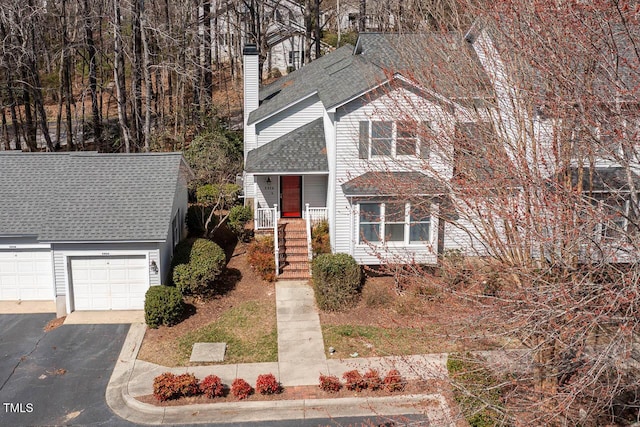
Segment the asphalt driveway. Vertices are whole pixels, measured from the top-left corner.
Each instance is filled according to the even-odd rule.
[[[22,314],[18,315],[0,315],[0,406],[0,425],[49,425],[53,424],[94,425],[131,425],[114,414],[108,407],[105,400],[105,391],[114,366],[129,328],[127,324],[113,325],[64,325],[46,333],[42,329],[55,315]]]

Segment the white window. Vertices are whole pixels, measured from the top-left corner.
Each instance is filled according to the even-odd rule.
[[[592,203],[598,207],[602,215],[602,221],[596,225],[596,237],[599,239],[618,239],[623,237],[628,231],[632,231],[629,226],[629,220],[631,213],[630,204],[631,202],[629,198],[618,197],[618,198],[606,193],[602,195],[598,194],[593,197]]]
[[[405,120],[396,122],[388,121],[364,121],[360,122],[359,133],[359,158],[364,159],[374,158],[382,156],[393,157],[414,156],[418,156],[426,160],[429,156],[429,135],[432,134],[432,123],[428,122],[419,123],[414,121]]]
[[[417,206],[412,207],[410,203],[396,202],[363,202],[359,205],[359,223],[358,228],[360,244],[384,242],[391,244],[415,244],[431,242],[431,216],[429,212]]]

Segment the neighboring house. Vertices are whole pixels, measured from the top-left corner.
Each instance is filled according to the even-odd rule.
[[[262,53],[265,58],[263,69],[264,77],[268,77],[269,71],[278,70],[283,74],[299,68],[303,65],[306,41],[306,31],[304,21],[304,5],[292,0],[265,0],[254,5],[261,15],[259,32],[261,37],[260,42],[266,51]],[[214,52],[215,57],[223,61],[227,61],[231,59],[249,37],[252,15],[247,6],[238,7],[237,2],[222,0],[214,4],[214,11],[212,15],[212,34],[218,38],[218,53]],[[330,48],[325,43],[321,43],[323,50]]]
[[[0,260],[0,300],[48,300],[56,302],[59,317],[75,310],[120,310],[143,309],[145,294],[150,286],[162,284],[168,275],[174,247],[185,234],[185,217],[187,210],[187,182],[193,174],[180,153],[128,154],[100,154],[93,152],[41,153],[1,152],[0,157]]]
[[[257,51],[254,46],[245,48],[245,160],[244,191],[246,203],[255,206],[256,229],[273,229],[273,214],[279,221],[283,218],[328,219],[332,251],[351,254],[360,264],[380,264],[384,262],[434,264],[448,244],[455,246],[457,231],[438,220],[440,208],[447,206],[448,190],[442,183],[442,177],[453,177],[454,168],[449,154],[429,145],[429,134],[454,133],[456,122],[465,123],[475,102],[492,96],[491,86],[472,49],[461,34],[396,35],[371,33],[360,35],[355,47],[348,45],[326,55],[265,87],[259,88],[257,76]],[[458,87],[447,80],[447,73],[440,69],[429,88],[418,87],[411,81],[411,58],[422,55],[424,65],[443,67],[443,61],[424,52],[413,51],[425,43],[441,47],[430,54],[450,57],[444,64],[450,72],[471,80],[474,93],[460,93]],[[294,267],[287,259],[288,253],[280,261],[286,277],[288,267],[301,271],[305,266]],[[408,193],[420,197],[407,198]],[[415,43],[417,37],[425,39]]]

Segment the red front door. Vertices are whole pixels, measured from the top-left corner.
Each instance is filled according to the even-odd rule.
[[[300,218],[302,215],[302,205],[301,201],[302,191],[302,176],[281,176],[281,207],[282,217],[287,218]]]

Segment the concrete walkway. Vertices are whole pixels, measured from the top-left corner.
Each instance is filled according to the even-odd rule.
[[[140,402],[135,398],[153,393],[153,378],[162,373],[169,372],[177,374],[189,372],[201,379],[208,375],[218,375],[224,384],[231,384],[235,378],[242,378],[254,385],[259,374],[273,373],[285,387],[318,385],[320,373],[341,377],[344,372],[354,369],[365,370],[371,368],[378,369],[382,376],[391,368],[398,369],[406,379],[446,378],[446,354],[437,354],[370,358],[326,359],[321,329],[312,289],[305,281],[276,282],[276,297],[278,340],[278,362],[177,367],[169,368],[136,359],[146,330],[144,323],[133,323],[115,367],[106,392],[107,403],[116,414],[132,422],[148,424],[239,422],[350,417],[371,417],[420,414],[432,425],[443,426],[455,425],[455,421],[444,397],[440,394],[426,394],[363,398],[357,397],[330,399],[304,399],[277,401],[228,402],[170,407],[160,407]]]
[[[280,381],[284,384],[295,386],[300,385],[307,385],[316,383],[320,372],[324,373],[328,372],[328,368],[324,350],[324,345],[318,312],[315,307],[314,292],[310,285],[305,281],[281,281],[276,283],[277,328],[278,332],[278,359],[280,374]],[[299,368],[305,365],[306,369]]]

